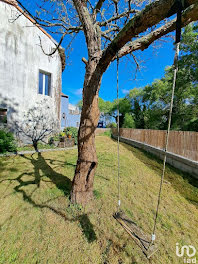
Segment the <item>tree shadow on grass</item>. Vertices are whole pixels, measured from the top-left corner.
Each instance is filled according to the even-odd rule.
[[[16,172],[19,170],[17,168],[13,167],[7,168],[7,164],[5,163],[8,159],[7,156],[5,160],[5,157],[3,157],[2,159],[1,157],[0,164],[0,171],[1,173],[5,171],[9,171],[8,170],[11,172]]]
[[[79,222],[84,234],[87,239],[88,242],[90,243],[98,239],[97,238],[97,237],[93,227],[94,227],[92,223],[90,221],[87,215],[88,214],[84,214],[78,217],[79,221]]]
[[[178,169],[175,168],[168,164],[166,164],[165,181],[168,181],[176,191],[177,191],[187,200],[191,203],[193,203],[197,208],[198,206],[198,179],[194,178],[194,177],[187,173],[182,172]],[[133,153],[133,155],[137,158],[148,167],[151,169],[161,177],[162,173],[163,163],[159,158],[152,154],[140,149],[131,146],[124,143],[121,143],[122,146]]]
[[[34,173],[30,172],[31,173],[24,173],[20,174],[17,178],[13,179],[5,179],[0,182],[7,181],[14,181],[18,183],[18,185],[14,187],[15,192],[22,194],[24,201],[29,203],[35,207],[42,209],[49,209],[54,213],[62,217],[66,221],[75,222],[79,222],[83,233],[89,243],[94,242],[97,238],[94,229],[94,227],[90,221],[87,214],[84,214],[73,217],[68,217],[63,210],[58,209],[48,204],[49,200],[43,203],[39,203],[32,198],[32,196],[37,189],[40,188],[40,184],[43,177],[48,177],[52,183],[54,183],[59,190],[63,191],[65,196],[69,197],[72,185],[71,180],[65,176],[53,170],[48,164],[42,155],[38,152],[38,158],[34,158],[34,155],[28,156],[21,155],[24,159],[29,160],[32,164],[34,169]],[[30,185],[35,185],[35,187],[31,193],[26,192],[23,187],[27,186]],[[23,177],[26,176],[30,176],[30,177],[34,176],[33,180],[24,180]],[[49,201],[54,200],[53,198]]]
[[[57,165],[58,167],[62,167],[69,166],[75,168],[76,167],[76,163],[72,163],[67,161],[56,160],[52,159],[47,158],[49,159],[44,159],[47,161],[52,165]]]
[[[54,183],[59,190],[63,191],[64,195],[69,196],[71,191],[72,183],[70,179],[63,175],[57,172],[51,168],[43,157],[41,153],[39,151],[38,155],[38,159],[34,159],[32,154],[31,158],[30,158],[26,156],[21,156],[24,158],[30,160],[34,167],[35,185],[36,183],[39,188],[40,186],[40,182],[42,177],[44,176],[48,177],[51,181],[53,183]],[[43,174],[43,176],[41,176],[41,171]]]

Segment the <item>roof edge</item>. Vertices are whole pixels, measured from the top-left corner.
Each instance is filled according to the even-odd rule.
[[[0,2],[4,2],[5,3],[13,6],[19,11],[29,20],[37,27],[52,41],[54,45],[57,45],[57,43],[50,34],[49,35],[45,29],[44,29],[28,14],[20,7],[18,2],[16,1],[18,0],[0,0]],[[59,54],[60,56],[62,67],[62,72],[63,72],[66,66],[66,59],[65,50],[64,48],[60,46],[58,49]]]
[[[61,92],[61,97],[69,98],[69,96],[64,94],[64,93]]]

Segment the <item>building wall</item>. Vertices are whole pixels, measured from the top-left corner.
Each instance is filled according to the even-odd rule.
[[[69,98],[67,97],[61,96],[61,129],[64,129],[64,127],[78,127],[80,123],[80,114],[70,114],[69,111]],[[64,113],[65,118],[64,120],[63,115]]]
[[[68,120],[69,108],[68,110],[69,102],[69,98],[67,97],[68,98],[61,96],[61,129],[65,128],[63,127],[68,127]],[[63,114],[66,117],[64,118],[63,119]]]
[[[58,51],[51,57],[44,54],[40,46],[39,36],[45,53],[51,52],[55,47],[53,41],[29,20],[25,16],[21,15],[16,21],[12,22],[12,21],[20,12],[13,6],[0,1],[0,18],[1,16],[0,32],[0,108],[8,108],[7,116],[8,124],[11,127],[16,120],[22,120],[24,112],[35,105],[37,103],[42,101],[44,109],[46,104],[50,105],[51,114],[56,118],[59,128],[60,126],[60,97],[62,82],[62,66],[60,56]],[[51,95],[49,96],[38,94],[39,80],[39,70],[51,73]]]
[[[69,114],[68,121],[68,126],[77,127],[79,127],[80,123],[80,114]]]

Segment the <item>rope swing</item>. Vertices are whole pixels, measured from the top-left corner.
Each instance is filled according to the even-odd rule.
[[[118,134],[117,143],[117,155],[118,167],[118,171],[117,169],[118,175],[117,174],[118,178],[118,212],[119,210],[121,205],[120,194],[120,160],[119,156],[120,153],[119,148],[120,138],[119,134],[120,135],[119,118],[119,61],[118,52],[117,54],[117,61],[116,59],[117,65],[117,136]]]
[[[120,195],[120,146],[119,148],[120,140],[119,114],[119,77],[118,79],[119,71],[119,58],[117,52],[117,102],[118,100],[117,109],[117,143],[118,165],[118,175],[117,173],[118,181],[118,210],[113,216],[133,239],[140,248],[147,258],[150,258],[158,249],[155,243],[156,237],[156,233],[157,221],[161,199],[162,189],[165,174],[167,155],[167,150],[168,146],[171,123],[173,105],[177,74],[178,70],[178,63],[180,43],[181,33],[181,16],[183,8],[182,0],[176,0],[177,10],[176,32],[175,51],[174,61],[173,66],[174,70],[171,99],[169,113],[168,121],[168,125],[166,133],[166,139],[164,151],[163,167],[160,184],[158,197],[156,210],[155,214],[153,230],[152,235],[145,234],[134,222],[127,218],[124,214],[120,209],[121,204]]]

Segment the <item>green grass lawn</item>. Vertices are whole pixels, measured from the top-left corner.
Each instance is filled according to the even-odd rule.
[[[77,155],[77,150],[69,150],[21,156],[0,158],[0,264],[14,263],[25,264],[38,263],[99,264],[119,264],[124,263],[137,264],[149,263],[140,250],[118,223],[113,219],[112,214],[116,211],[117,203],[117,156],[116,152],[117,148],[116,142],[106,136],[97,136],[96,141],[99,164],[95,177],[94,190],[95,199],[84,208],[70,204],[69,196]],[[157,231],[157,242],[160,250],[151,258],[150,263],[161,264],[170,264],[183,263],[182,259],[177,257],[175,253],[175,246],[177,242],[182,246],[192,244],[198,251],[198,183],[187,175],[180,173],[171,167],[167,167],[166,178],[164,184]],[[145,231],[151,233],[158,194],[162,162],[137,149],[121,144],[120,150],[121,178],[121,201],[122,209]]]

